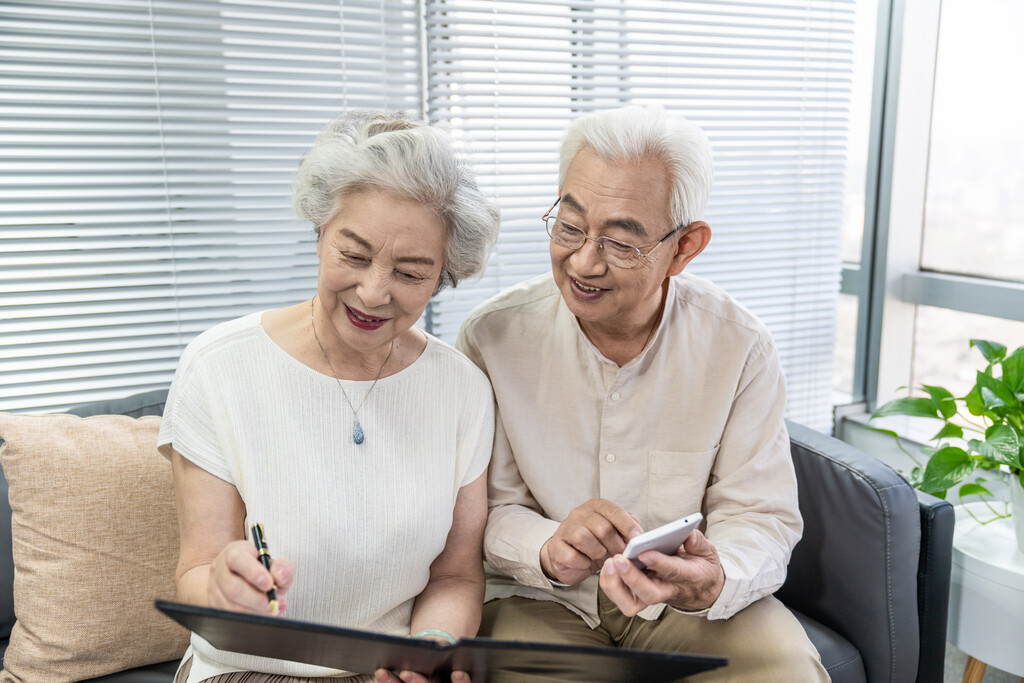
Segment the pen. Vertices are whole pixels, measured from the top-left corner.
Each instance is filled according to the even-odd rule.
[[[262,525],[258,523],[254,523],[251,528],[252,532],[252,538],[259,554],[259,559],[262,564],[269,572],[271,561]],[[266,593],[267,597],[269,601],[272,615],[276,615],[279,613],[276,592],[276,587],[273,583]]]

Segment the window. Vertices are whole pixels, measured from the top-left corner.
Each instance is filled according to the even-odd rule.
[[[548,270],[547,237],[539,218],[556,194],[557,148],[567,123],[585,111],[658,101],[703,125],[715,147],[717,176],[708,217],[714,240],[691,269],[719,283],[765,320],[778,342],[790,389],[789,417],[825,430],[829,427],[841,227],[858,174],[849,149],[859,146],[852,121],[859,36],[870,29],[875,0],[835,0],[752,2],[586,0],[570,2],[451,0],[312,0],[301,3],[213,0],[171,4],[34,0],[5,8],[0,27],[4,31],[5,97],[0,103],[0,141],[5,151],[0,178],[0,410],[45,410],[167,385],[184,344],[220,320],[308,297],[316,273],[312,230],[290,218],[288,188],[299,156],[324,121],[343,106],[372,106],[420,111],[456,132],[484,187],[498,198],[504,218],[501,240],[484,278],[445,293],[428,309],[423,325],[450,342],[469,309],[507,285]]]
[[[869,408],[905,393],[904,387],[929,383],[963,386],[961,379],[981,367],[980,357],[968,347],[968,339],[987,336],[1012,348],[1021,345],[1024,316],[1024,275],[1019,254],[1024,252],[1018,229],[1024,218],[1024,205],[1011,189],[1022,177],[1016,158],[1024,151],[1024,138],[1013,116],[1003,109],[1021,104],[1021,95],[1006,85],[1024,64],[1024,54],[1012,31],[1024,18],[1020,4],[1004,0],[944,0],[940,6],[935,3],[900,3],[894,26],[902,27],[890,48],[881,136],[879,207],[871,298],[863,299],[872,311],[866,345],[858,350],[867,374]]]
[[[461,131],[484,185],[497,196],[504,216],[501,239],[485,277],[439,300],[430,314],[436,334],[451,340],[469,309],[504,287],[549,269],[547,238],[539,217],[557,196],[558,144],[567,124],[582,113],[617,106],[658,102],[693,119],[707,131],[715,151],[716,180],[707,218],[714,231],[710,246],[688,269],[718,283],[764,319],[778,342],[789,389],[788,417],[826,431],[831,425],[833,356],[840,267],[840,235],[851,178],[855,197],[864,161],[851,172],[848,156],[857,31],[874,32],[874,2],[829,1],[806,3],[627,2],[620,0],[545,2],[448,0],[427,3],[429,115]],[[859,11],[871,16],[858,24]]]
[[[1024,90],[1009,85],[1016,74],[1024,72],[1024,45],[1017,39],[1024,24],[1024,4],[1014,0],[943,0],[940,24],[931,125],[921,267],[929,270],[1024,282],[1024,163],[1024,135],[1019,114],[1024,108]]]
[[[314,288],[316,268],[314,234],[290,216],[289,186],[299,157],[327,118],[344,106],[420,109],[418,6],[416,0],[365,2],[311,0],[303,3],[223,2],[170,3],[78,2],[33,2],[7,5],[0,17],[4,77],[0,113],[0,345],[0,410],[49,410],[168,385],[184,345],[199,332],[223,320],[300,300]]]

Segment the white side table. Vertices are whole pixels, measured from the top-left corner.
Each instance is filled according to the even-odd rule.
[[[962,506],[956,506],[956,520],[953,540],[952,567],[947,635],[948,640],[970,656],[962,683],[980,683],[987,664],[1024,678],[1024,554],[1018,550],[1012,520],[1007,518],[981,525],[972,518]],[[991,519],[992,514],[983,503],[970,503],[970,509],[981,520]]]

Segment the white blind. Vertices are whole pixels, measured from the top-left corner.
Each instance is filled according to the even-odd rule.
[[[730,291],[765,321],[779,345],[789,387],[788,417],[821,430],[830,429],[832,357],[840,272],[839,240],[843,209],[855,1],[839,0],[712,2],[637,0],[541,0],[535,1],[427,0],[428,115],[463,132],[471,159],[486,189],[496,194],[503,212],[502,237],[484,278],[441,298],[432,311],[435,334],[452,340],[467,311],[506,286],[549,269],[547,236],[539,218],[557,196],[557,147],[567,123],[584,112],[630,104],[660,103],[691,118],[708,133],[715,151],[716,180],[707,219],[714,231],[710,246],[689,268]]]
[[[137,0],[32,2],[0,5],[0,321],[0,410],[49,410],[168,385],[185,343],[219,321],[301,300],[315,291],[316,258],[313,230],[291,218],[289,186],[299,158],[324,122],[343,107],[364,106],[421,111],[421,16],[418,0],[222,0]]]

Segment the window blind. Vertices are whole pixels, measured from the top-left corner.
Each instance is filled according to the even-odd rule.
[[[421,15],[417,0],[236,0],[82,1],[5,3],[0,9],[0,305],[0,410],[43,411],[168,385],[185,344],[198,333],[225,319],[302,300],[315,292],[316,258],[313,230],[291,217],[289,187],[299,158],[324,122],[343,107],[360,106],[421,111]]]
[[[559,141],[568,122],[586,112],[632,104],[661,103],[704,127],[714,147],[716,180],[706,218],[713,228],[712,242],[688,268],[725,288],[764,320],[777,341],[788,381],[788,417],[821,430],[830,430],[832,357],[840,274],[840,232],[843,210],[855,3],[851,0],[709,2],[638,0],[542,0],[536,1],[428,0],[426,6],[428,114],[460,132],[483,186],[497,197],[503,213],[502,236],[484,277],[441,297],[431,310],[434,332],[451,341],[469,309],[510,284],[549,270],[548,241],[540,217],[556,198]]]

